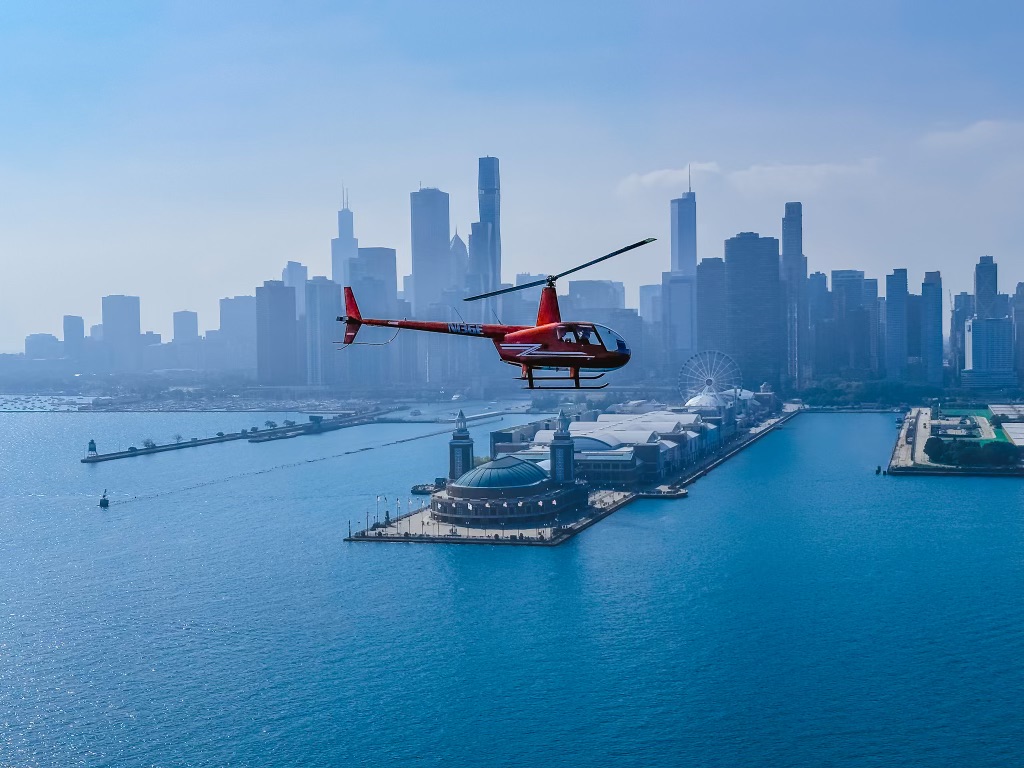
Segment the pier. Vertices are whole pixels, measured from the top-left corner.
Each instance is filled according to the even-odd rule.
[[[556,546],[567,541],[588,528],[638,499],[681,499],[689,496],[686,487],[803,411],[800,407],[791,407],[782,414],[754,428],[740,440],[695,466],[688,467],[679,478],[661,485],[631,491],[615,490],[595,490],[590,492],[586,509],[571,521],[560,521],[533,527],[496,525],[490,528],[477,526],[454,525],[433,519],[429,502],[414,510],[367,525],[361,530],[351,531],[344,541],[351,542],[462,544],[483,544],[510,546]]]
[[[930,408],[919,407],[911,409],[903,421],[896,440],[887,470],[888,474],[899,476],[972,476],[995,477],[1024,477],[1024,466],[993,466],[979,465],[965,466],[936,463],[930,460],[924,449],[933,431],[933,421]],[[995,437],[995,433],[988,419],[974,417],[978,438],[992,441]],[[948,425],[935,425],[936,430],[948,429]]]

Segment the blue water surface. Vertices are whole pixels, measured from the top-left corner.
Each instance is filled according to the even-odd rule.
[[[890,478],[873,474],[891,450],[896,431],[890,415],[802,414],[691,487],[688,500],[636,502],[559,548],[343,543],[349,521],[362,521],[378,495],[408,498],[408,488],[446,470],[446,434],[386,447],[387,442],[437,431],[439,425],[376,425],[261,445],[236,442],[95,465],[78,463],[90,436],[104,449],[243,428],[288,414],[0,414],[0,766],[1008,766],[1024,764],[1024,482],[1012,479]],[[488,425],[473,428],[478,454],[486,453]],[[95,506],[104,487],[116,503],[105,512]]]

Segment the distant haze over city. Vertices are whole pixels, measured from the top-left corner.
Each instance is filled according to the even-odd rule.
[[[399,277],[410,272],[410,191],[435,186],[450,194],[452,232],[466,236],[477,215],[477,159],[489,154],[501,158],[503,281],[565,268],[651,235],[656,244],[594,268],[586,277],[625,281],[629,306],[636,306],[639,285],[659,283],[670,263],[669,203],[687,189],[689,165],[697,198],[697,258],[722,257],[724,240],[746,230],[777,238],[786,201],[803,202],[803,250],[810,270],[858,269],[877,279],[903,266],[916,286],[927,271],[941,270],[944,291],[972,290],[975,264],[986,253],[999,261],[999,290],[1011,292],[1024,277],[1024,101],[1021,5],[995,2],[982,10],[908,3],[863,3],[842,8],[820,3],[640,3],[608,9],[590,4],[525,2],[500,8],[452,1],[426,4],[110,3],[99,6],[14,2],[0,8],[0,253],[4,266],[0,352],[20,352],[29,333],[60,333],[63,314],[100,323],[101,295],[141,296],[142,327],[170,336],[172,311],[197,310],[200,331],[217,327],[219,298],[250,293],[292,259],[308,266],[310,276],[331,274],[331,246],[344,187],[348,189],[360,245],[396,248]]]

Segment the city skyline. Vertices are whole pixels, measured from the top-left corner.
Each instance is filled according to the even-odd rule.
[[[429,46],[418,38],[432,11],[411,7],[398,14],[367,5],[289,9],[228,3],[202,11],[161,3],[48,13],[45,4],[8,4],[0,28],[0,55],[13,73],[0,87],[5,112],[19,117],[0,126],[0,246],[12,285],[30,284],[47,271],[47,291],[5,295],[1,349],[12,352],[34,330],[58,334],[65,312],[99,320],[98,296],[115,293],[144,296],[142,324],[169,336],[172,311],[190,309],[209,328],[219,299],[272,277],[289,259],[307,264],[313,274],[331,275],[329,245],[344,187],[350,189],[361,240],[396,249],[400,274],[410,271],[407,195],[423,182],[451,195],[452,227],[465,237],[477,216],[478,186],[466,159],[489,154],[502,158],[502,279],[567,266],[645,235],[660,239],[627,273],[627,299],[635,306],[639,285],[655,283],[668,262],[669,227],[663,204],[686,190],[687,165],[702,202],[697,258],[721,257],[724,240],[743,230],[779,237],[778,205],[800,199],[808,220],[803,251],[817,270],[857,268],[880,278],[897,262],[918,276],[938,268],[954,294],[971,288],[970,273],[957,267],[988,253],[1003,263],[1005,285],[1024,279],[1017,256],[1024,161],[1021,58],[1012,30],[1019,28],[1022,10],[1006,3],[974,19],[940,8],[885,4],[886,38],[877,38],[878,8],[823,9],[800,2],[780,11],[749,3],[723,8],[650,4],[585,14],[571,4],[553,9],[523,4],[491,14],[458,2],[440,9],[450,21]],[[753,70],[737,65],[737,48],[756,56],[772,47]],[[595,270],[594,279],[620,279],[623,269],[609,264]],[[703,30],[681,48],[674,37],[679,29]],[[593,43],[615,31],[616,55]],[[486,52],[492,63],[485,78],[476,62]],[[783,50],[770,42],[784,35],[795,42]]]

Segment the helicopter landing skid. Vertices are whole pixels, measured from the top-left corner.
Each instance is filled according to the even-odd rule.
[[[569,376],[555,376],[539,377],[535,376],[532,368],[526,368],[518,380],[529,382],[524,389],[537,390],[595,390],[602,389],[608,386],[608,382],[598,385],[586,385],[582,383],[602,378],[606,374],[602,373],[595,375],[581,375],[579,369],[572,369]],[[538,382],[564,382],[572,382],[571,385],[538,386]]]

